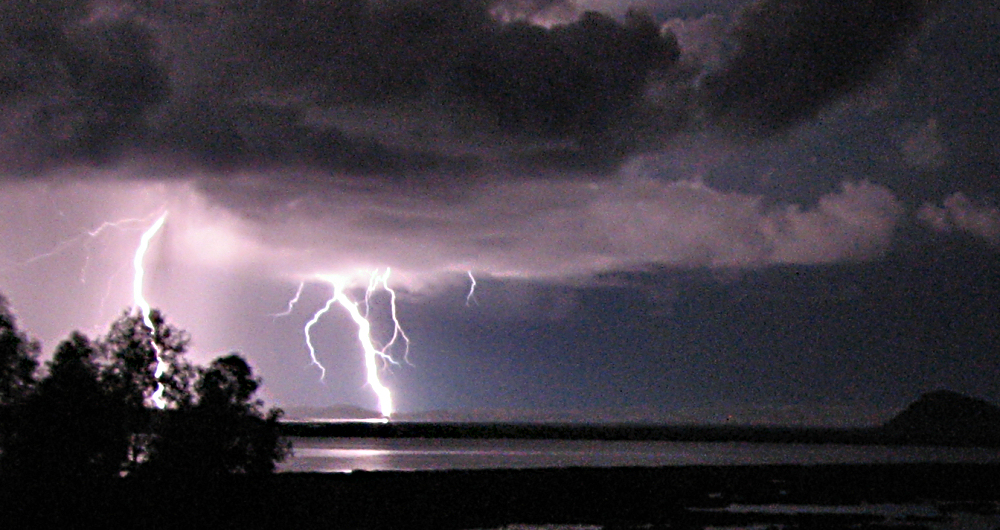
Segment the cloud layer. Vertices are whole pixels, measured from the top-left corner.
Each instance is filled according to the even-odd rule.
[[[689,30],[683,51],[671,24],[661,26],[647,11],[614,9],[618,18],[592,11],[584,12],[574,2],[429,0],[301,2],[293,1],[158,2],[154,0],[13,2],[4,3],[3,63],[0,67],[0,101],[5,113],[0,159],[8,173],[41,173],[52,167],[76,163],[106,163],[137,156],[216,171],[268,167],[308,167],[353,174],[468,175],[499,165],[520,174],[548,168],[599,171],[611,169],[629,153],[651,149],[680,130],[719,124],[746,132],[765,134],[792,125],[868,79],[900,41],[918,25],[925,10],[922,0],[862,1],[832,4],[816,0],[761,0],[750,3],[695,47]],[[705,59],[705,49],[718,50],[713,60],[677,62],[683,53]]]
[[[197,204],[171,220],[193,243],[187,254],[207,263],[235,261],[293,278],[391,265],[415,278],[470,269],[501,276],[563,280],[616,270],[650,267],[748,267],[869,259],[885,251],[907,209],[892,190],[853,174],[837,190],[813,196],[810,201],[773,202],[759,192],[706,185],[697,172],[664,177],[670,150],[691,138],[704,138],[714,152],[783,134],[873,78],[921,22],[928,9],[924,0],[829,2],[817,0],[755,0],[698,17],[671,18],[653,14],[673,3],[649,3],[647,12],[583,1],[348,0],[321,2],[228,0],[221,2],[17,0],[4,4],[3,61],[0,65],[0,165],[6,178],[162,181],[179,197]],[[907,156],[920,162],[934,154],[915,146]]]

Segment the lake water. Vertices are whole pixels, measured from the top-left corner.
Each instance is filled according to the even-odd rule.
[[[279,466],[280,471],[301,472],[402,471],[428,470],[547,468],[579,466],[592,467],[708,465],[896,463],[940,462],[945,463],[1000,463],[1000,449],[903,446],[896,447],[847,445],[723,443],[640,441],[485,439],[432,439],[412,438],[390,439],[366,438],[293,438],[294,455]]]

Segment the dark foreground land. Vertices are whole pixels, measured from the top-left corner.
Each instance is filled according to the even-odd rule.
[[[497,528],[511,524],[575,524],[619,528],[691,528],[781,525],[785,528],[886,528],[884,516],[860,513],[736,513],[724,509],[736,505],[792,505],[933,504],[940,513],[892,521],[892,528],[934,528],[950,510],[996,512],[1000,495],[1000,465],[946,464],[906,464],[900,465],[749,466],[640,468],[401,472],[361,472],[349,474],[280,474],[256,478],[237,477],[211,482],[123,480],[107,484],[65,485],[2,485],[3,528],[83,527],[154,528],[423,528],[448,529]]]

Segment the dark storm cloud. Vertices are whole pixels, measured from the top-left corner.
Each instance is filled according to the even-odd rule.
[[[9,170],[37,170],[44,166],[84,159],[95,160],[112,157],[144,134],[144,116],[148,109],[168,99],[168,74],[154,56],[155,41],[147,29],[131,19],[112,19],[80,24],[84,11],[80,3],[42,5],[13,2],[6,5],[3,17],[6,24],[0,46],[5,59],[0,67],[0,102],[5,108],[3,123],[5,139],[1,158]]]
[[[0,153],[5,173],[74,175],[80,181],[107,179],[147,180],[175,176],[172,225],[201,216],[217,221],[217,233],[192,224],[191,242],[229,238],[240,251],[214,253],[213,262],[253,261],[275,274],[299,278],[346,268],[392,267],[418,275],[470,270],[514,277],[583,278],[597,272],[657,264],[688,267],[749,267],[871,259],[884,253],[907,210],[890,188],[866,181],[866,172],[838,178],[808,203],[764,200],[756,189],[732,191],[704,185],[699,161],[668,175],[684,152],[703,160],[732,149],[713,132],[714,123],[749,125],[750,132],[768,133],[809,115],[861,83],[885,56],[875,52],[847,61],[819,61],[820,78],[844,80],[817,88],[777,70],[805,71],[796,61],[814,61],[818,42],[852,43],[861,35],[889,51],[919,15],[917,0],[900,8],[899,24],[881,23],[880,11],[859,0],[855,11],[827,8],[823,2],[761,0],[751,4],[734,20],[727,13],[661,23],[641,11],[617,10],[618,17],[576,9],[587,2],[505,2],[434,0],[298,2],[284,1],[52,3],[54,14],[30,20],[31,3],[21,0],[10,11],[28,21],[4,40]],[[742,105],[766,106],[759,92],[712,91],[735,78],[801,103],[775,114],[773,127],[758,127]],[[909,158],[933,161],[927,142],[915,142]],[[781,20],[789,33],[776,36],[767,23]]]
[[[616,136],[651,70],[668,67],[677,53],[673,39],[661,36],[653,20],[634,14],[621,23],[593,12],[574,23],[549,30],[521,22],[503,24],[493,19],[485,2],[439,0],[384,3],[353,1],[321,3],[285,2],[232,2],[215,5],[192,2],[182,6],[145,2],[124,5],[96,17],[75,3],[62,17],[49,16],[7,39],[2,86],[6,105],[22,118],[8,124],[7,165],[43,166],[63,158],[103,161],[129,146],[135,150],[186,157],[213,168],[255,167],[268,161],[271,165],[301,165],[357,172],[468,170],[467,155],[443,145],[467,133],[483,136],[485,144],[514,143],[545,149],[549,140],[568,142],[586,157],[617,156]],[[398,138],[384,138],[385,131],[370,131],[373,115],[382,112]],[[401,123],[401,107],[418,106],[414,123]],[[16,14],[31,13],[22,1]]]
[[[5,29],[0,70],[0,104],[4,105],[2,160],[7,172],[38,172],[55,165],[110,162],[129,155],[194,164],[214,171],[296,166],[350,173],[418,176],[480,174],[484,163],[508,174],[533,173],[544,169],[606,171],[638,149],[648,150],[688,126],[702,111],[681,99],[649,101],[650,83],[667,78],[685,85],[702,78],[699,72],[678,70],[678,40],[641,11],[630,11],[617,18],[591,11],[550,28],[532,24],[544,18],[560,21],[576,8],[576,2],[431,0],[302,2],[293,0],[202,2],[123,1],[101,2],[16,0],[5,4]],[[704,80],[703,104],[718,121],[759,124],[770,130],[804,117],[861,82],[920,19],[922,0],[840,2],[761,0],[745,10],[725,38],[737,43],[736,52]]]
[[[810,116],[830,102],[872,77],[904,37],[912,33],[923,19],[927,9],[926,0],[867,0],[832,2],[809,0],[762,0],[751,4],[739,14],[729,32],[734,50],[731,57],[718,71],[712,72],[704,79],[704,92],[710,113],[718,120],[741,129],[749,127],[756,132],[779,130]]]
[[[502,24],[490,14],[511,4],[438,0],[387,3],[347,2],[324,4],[295,3],[278,10],[265,5],[236,15],[227,12],[225,22],[239,25],[241,32],[219,43],[212,64],[236,62],[220,80],[238,79],[240,88],[300,95],[305,90],[315,118],[312,126],[343,131],[354,139],[370,137],[394,150],[434,152],[461,159],[462,155],[495,158],[499,149],[504,160],[530,165],[541,158],[559,165],[585,165],[618,159],[627,146],[628,122],[650,72],[669,68],[678,52],[671,36],[662,36],[652,19],[634,13],[622,22],[591,12],[574,23],[547,29],[519,20]],[[532,10],[521,4],[516,12]],[[512,154],[508,146],[519,146]]]

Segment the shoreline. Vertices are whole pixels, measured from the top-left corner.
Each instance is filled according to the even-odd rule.
[[[182,480],[154,480],[126,479],[86,487],[41,485],[4,485],[2,505],[10,519],[30,522],[17,527],[106,525],[153,528],[212,525],[227,528],[386,528],[423,527],[445,529],[497,528],[513,524],[572,524],[622,528],[695,527],[765,521],[828,521],[819,527],[877,522],[866,514],[762,514],[726,512],[725,507],[737,505],[832,506],[916,503],[997,507],[1000,503],[1000,464],[930,464],[885,464],[690,466],[646,468],[579,468],[506,470],[319,473],[283,473],[258,477],[232,476],[198,483]]]
[[[900,432],[882,426],[860,427],[806,427],[718,425],[584,424],[550,423],[489,423],[390,421],[350,421],[340,422],[280,421],[279,427],[282,437],[316,438],[320,437],[345,438],[538,439],[565,440],[637,441],[775,443],[901,446],[910,445],[1000,448],[1000,440],[990,436],[964,436],[954,432]]]

